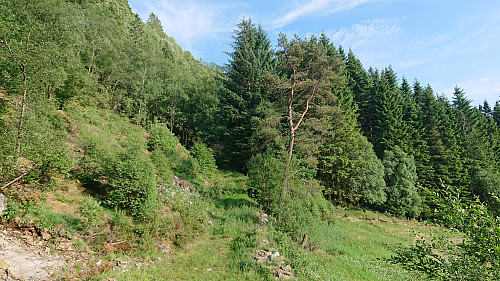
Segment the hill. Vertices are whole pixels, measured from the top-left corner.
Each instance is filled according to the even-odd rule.
[[[305,280],[411,280],[425,277],[449,280],[496,280],[499,272],[499,203],[496,195],[500,190],[498,105],[474,108],[458,86],[451,102],[416,81],[412,86],[403,78],[400,83],[393,68],[365,70],[353,53],[331,43],[325,34],[304,38],[280,36],[277,47],[272,47],[266,31],[244,18],[233,33],[233,49],[225,66],[204,63],[183,50],[163,31],[160,20],[152,13],[145,24],[130,9],[126,1],[0,0],[0,172],[2,212],[1,218],[7,232],[6,239],[35,248],[12,247],[12,251],[38,251],[33,258],[42,263],[45,257],[62,261],[61,254],[73,257],[71,263],[60,264],[42,275],[56,271],[56,279],[188,279],[265,280],[277,277]],[[17,266],[7,251],[0,265],[7,275],[15,275]],[[415,220],[433,222],[433,228]]]

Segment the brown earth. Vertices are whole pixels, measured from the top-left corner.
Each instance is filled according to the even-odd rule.
[[[71,242],[59,237],[57,243],[49,244],[45,239],[53,238],[44,231],[40,231],[32,227],[17,228],[3,225],[0,225],[0,280],[23,280],[27,281],[34,280],[54,280],[55,275],[61,275],[63,269],[72,267],[77,264],[84,262],[85,258],[76,252]]]

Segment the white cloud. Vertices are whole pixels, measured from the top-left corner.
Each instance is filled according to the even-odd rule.
[[[470,80],[460,81],[455,85],[465,91],[466,95],[468,99],[472,100],[472,105],[476,106],[483,103],[484,100],[487,100],[491,107],[494,105],[496,101],[500,99],[500,76],[492,76],[488,77],[484,77]],[[455,86],[436,91],[439,93],[443,93],[451,99],[454,91],[454,87]]]
[[[273,22],[272,25],[275,28],[280,28],[289,24],[298,19],[306,16],[315,15],[324,15],[333,13],[341,11],[349,10],[355,7],[360,5],[375,0],[310,0],[306,1],[296,1],[290,11],[286,12],[283,16]]]
[[[228,12],[233,10],[235,5],[222,2],[186,0],[153,1],[149,0],[144,4],[158,16],[162,24],[165,33],[174,38],[181,45],[183,49],[193,50],[194,41],[203,38],[216,38],[217,36],[231,32],[239,15],[235,17],[234,13]]]
[[[390,39],[396,37],[399,29],[401,19],[398,18],[394,19],[384,19],[376,18],[378,19],[367,20],[354,24],[347,28],[342,28],[338,30],[325,32],[331,38],[334,43],[342,45],[345,47],[349,47],[356,48],[364,46],[383,43],[384,42],[389,43]]]

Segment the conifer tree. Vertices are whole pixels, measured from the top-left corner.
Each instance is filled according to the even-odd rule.
[[[288,137],[287,162],[284,180],[284,184],[281,193],[281,201],[285,198],[292,173],[290,169],[294,151],[294,147],[297,140],[297,134],[303,127],[303,123],[309,116],[311,108],[316,104],[329,104],[334,98],[332,91],[333,86],[339,81],[339,75],[342,69],[341,61],[335,57],[328,57],[325,46],[314,36],[307,40],[296,37],[289,41],[285,35],[281,34],[279,40],[279,69],[283,76],[277,81],[277,85],[283,95],[282,98],[286,100],[287,110],[287,133]]]
[[[252,143],[252,138],[257,133],[260,121],[267,116],[262,116],[261,112],[267,110],[262,110],[259,106],[267,105],[266,101],[270,101],[270,78],[275,68],[275,64],[270,41],[266,33],[260,25],[256,27],[250,19],[243,19],[238,25],[232,36],[234,41],[232,44],[233,52],[229,54],[229,62],[225,68],[226,79],[224,81],[225,89],[222,93],[223,107],[220,111],[223,125],[221,135],[220,142],[224,148],[224,157],[227,161],[226,165],[242,170],[245,164],[257,149],[257,144]]]

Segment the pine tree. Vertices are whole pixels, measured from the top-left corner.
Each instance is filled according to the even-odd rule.
[[[328,105],[334,98],[332,91],[333,86],[338,83],[339,75],[342,70],[342,65],[340,61],[337,57],[331,57],[327,55],[325,46],[314,36],[307,40],[303,40],[297,37],[290,41],[282,33],[278,41],[280,50],[278,51],[280,70],[283,76],[276,82],[279,88],[287,105],[287,124],[288,138],[287,161],[283,187],[281,193],[281,201],[285,198],[292,173],[290,169],[298,134],[303,127],[303,123],[309,116],[311,111],[315,104],[319,104]]]

